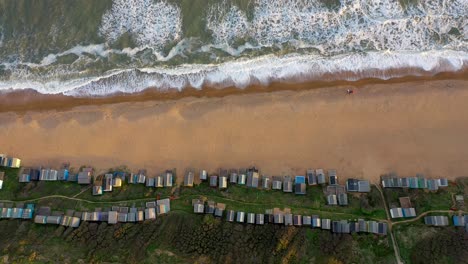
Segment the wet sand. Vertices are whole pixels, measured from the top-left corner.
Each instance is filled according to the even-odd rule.
[[[468,175],[468,82],[465,77],[373,82],[363,82],[358,85],[340,84],[322,89],[274,89],[270,92],[260,92],[259,88],[238,93],[227,90],[215,95],[177,96],[173,98],[141,98],[133,101],[130,97],[117,97],[113,99],[91,100],[89,104],[62,98],[52,105],[40,100],[27,104],[16,103],[16,107],[2,106],[0,117],[0,151],[22,158],[24,166],[57,166],[68,160],[75,168],[88,163],[100,170],[126,164],[132,169],[147,168],[150,175],[155,175],[164,169],[176,167],[180,173],[187,167],[202,168],[215,171],[219,168],[257,166],[268,175],[303,174],[306,168],[338,169],[338,176],[365,178],[376,181],[381,174],[393,171],[403,175],[423,173],[428,176],[454,178]],[[353,86],[355,94],[347,96],[345,90]]]

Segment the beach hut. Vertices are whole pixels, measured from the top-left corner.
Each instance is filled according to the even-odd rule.
[[[259,225],[263,225],[265,223],[265,219],[264,214],[256,214],[256,224]]]
[[[280,213],[275,213],[274,216],[274,223],[277,224],[283,224],[284,222],[284,214]]]
[[[404,217],[407,218],[412,217],[416,217],[416,215],[415,208],[404,208],[402,209],[400,208],[402,211]]]
[[[271,181],[270,177],[263,175],[262,178],[262,189],[267,190],[271,188]]]
[[[237,169],[230,169],[229,176],[229,180],[231,184],[237,184],[238,178],[238,173]]]
[[[402,218],[403,216],[403,212],[402,208],[391,208],[390,211],[391,218]]]
[[[289,213],[285,213],[287,214],[284,214],[284,223],[286,226],[290,226],[293,225],[293,215]]]
[[[105,174],[104,185],[103,191],[106,192],[111,192],[113,189],[113,175],[108,173],[109,174]]]
[[[245,217],[245,212],[237,212],[236,218],[236,222],[241,223],[243,223],[245,220],[244,221]]]
[[[330,229],[330,219],[322,219],[317,215],[313,215],[312,218],[312,227],[316,228],[329,229]]]
[[[247,216],[247,223],[250,224],[255,224],[255,214],[253,213],[248,213]]]
[[[448,217],[446,216],[427,216],[423,218],[425,219],[424,220],[426,225],[437,226],[448,226],[449,222],[448,221]]]
[[[317,185],[317,178],[314,170],[312,169],[308,169],[306,172],[306,176],[308,181],[308,185]]]
[[[293,191],[292,186],[292,180],[290,176],[285,176],[283,180],[283,192],[291,193]]]
[[[302,226],[302,216],[300,215],[294,215],[293,218],[293,225],[296,226]]]
[[[227,187],[227,176],[222,176],[220,177],[219,178],[219,189],[227,189],[228,185]]]
[[[164,187],[172,187],[173,185],[173,172],[171,170],[167,170],[164,174]]]
[[[206,170],[201,170],[200,173],[200,180],[203,181],[207,180],[208,179],[208,175]]]
[[[90,184],[91,182],[91,171],[86,170],[78,173],[78,184]]]
[[[155,187],[155,177],[146,177],[146,182],[145,186],[148,187]]]
[[[430,179],[428,180],[427,181],[427,189],[430,191],[437,191],[439,186],[438,185],[438,180],[436,179]]]
[[[222,217],[224,213],[226,206],[224,203],[217,203],[215,209],[214,213],[215,217]]]
[[[216,203],[213,201],[207,201],[205,208],[205,213],[208,214],[214,214],[215,210]]]
[[[246,184],[247,174],[246,170],[245,169],[241,169],[239,170],[238,179],[238,184],[240,185],[244,185]]]
[[[159,215],[163,214],[167,214],[170,210],[170,199],[166,198],[167,199],[161,199],[156,201],[156,206],[158,216]]]
[[[197,202],[193,203],[194,211],[194,213],[200,214],[204,213],[204,204],[200,201],[198,200]]]
[[[326,182],[325,174],[324,173],[323,169],[316,169],[316,173],[315,174],[317,178],[317,183],[320,184],[325,184]]]
[[[185,175],[184,180],[184,186],[187,187],[193,187],[194,179],[194,171],[190,170],[188,170]]]
[[[156,175],[154,186],[159,188],[164,187],[164,176],[162,175],[158,175],[157,177]]]
[[[235,216],[235,211],[232,210],[228,210],[226,214],[226,220],[229,222],[234,222]]]
[[[254,167],[252,168],[250,168],[247,172],[247,187],[256,188],[258,188],[259,182],[259,174],[258,170]]]
[[[118,212],[116,211],[109,211],[108,214],[108,224],[117,224],[118,220]]]
[[[302,224],[305,226],[312,226],[312,220],[311,216],[302,216]]]
[[[331,194],[327,196],[327,199],[328,205],[335,205],[339,204],[337,202],[337,196],[335,194]]]
[[[218,177],[219,176],[214,175],[210,176],[210,187],[216,188],[217,187],[217,183]]]
[[[282,179],[279,177],[273,177],[272,185],[272,189],[275,190],[281,190],[282,188]]]
[[[344,206],[348,205],[348,198],[347,193],[340,193],[338,196],[338,204],[342,206]]]
[[[156,208],[146,208],[145,211],[145,220],[149,220],[156,219]]]
[[[438,186],[441,187],[448,187],[448,180],[445,178],[441,178],[439,179],[438,180]]]
[[[336,172],[337,171],[333,169],[328,171],[329,181],[329,185],[337,185],[338,183],[338,178]]]

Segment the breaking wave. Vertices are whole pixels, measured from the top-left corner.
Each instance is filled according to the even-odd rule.
[[[199,65],[183,65],[169,68],[165,67],[158,67],[116,70],[109,72],[105,75],[64,81],[26,82],[0,83],[0,89],[5,89],[12,86],[16,89],[33,87],[42,94],[54,94],[61,93],[78,97],[95,96],[103,96],[118,93],[137,93],[149,88],[155,88],[163,91],[171,89],[181,90],[187,87],[191,87],[199,89],[205,86],[213,86],[221,88],[232,86],[243,88],[252,84],[266,85],[274,81],[299,81],[322,80],[357,80],[363,78],[378,78],[385,79],[399,77],[407,75],[434,74],[441,72],[452,72],[466,69],[468,64],[468,53],[461,51],[440,51],[419,53],[403,52],[380,52],[358,53],[325,57],[318,55],[308,55],[292,54],[284,56],[268,55],[251,59],[241,59],[216,65],[209,64]]]
[[[150,88],[162,90],[175,89],[181,90],[187,87],[201,88],[205,86],[224,87],[233,86],[241,88],[254,84],[266,85],[274,81],[345,80],[356,80],[362,78],[378,78],[385,79],[410,75],[430,74],[466,70],[468,59],[468,0],[420,0],[405,6],[398,0],[342,0],[335,6],[325,5],[323,0],[251,0],[248,6],[239,6],[227,0],[209,4],[203,7],[202,13],[192,14],[193,5],[184,6],[184,2],[164,0],[114,0],[110,8],[104,9],[97,19],[96,35],[97,43],[87,42],[71,47],[67,46],[42,54],[31,51],[32,58],[15,53],[17,49],[13,44],[10,53],[4,52],[9,48],[11,34],[5,33],[4,26],[0,24],[0,46],[4,51],[0,53],[0,92],[31,88],[43,94],[63,94],[75,96],[104,96],[116,93],[135,93]],[[190,19],[194,19],[194,23],[201,26],[197,31],[192,28],[189,35],[184,25],[192,25]],[[56,28],[50,34],[59,34],[54,32],[65,32]],[[122,41],[131,43],[122,46]]]

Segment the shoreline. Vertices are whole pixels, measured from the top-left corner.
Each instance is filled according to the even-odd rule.
[[[468,70],[457,72],[450,72],[440,73],[433,76],[408,76],[388,79],[368,78],[355,81],[319,81],[297,82],[275,82],[267,86],[259,85],[252,85],[245,88],[229,87],[225,88],[209,87],[204,87],[201,89],[189,88],[185,88],[181,91],[173,89],[168,91],[160,91],[153,88],[148,88],[141,92],[133,94],[116,94],[100,97],[78,97],[68,96],[61,94],[41,94],[31,89],[0,93],[0,113],[5,112],[9,112],[24,113],[30,111],[40,111],[57,110],[66,111],[78,106],[107,105],[118,103],[133,102],[162,101],[168,101],[177,100],[189,97],[200,98],[220,98],[233,95],[256,94],[283,91],[305,91],[315,89],[340,88],[345,90],[349,88],[354,89],[375,85],[388,84],[398,84],[410,82],[424,82],[436,80],[468,80]]]
[[[303,174],[307,168],[337,169],[340,179],[353,177],[367,179],[375,183],[383,173],[396,172],[402,175],[424,174],[428,177],[444,177],[450,180],[468,175],[468,143],[465,139],[468,132],[468,94],[466,78],[411,82],[370,84],[359,87],[354,95],[346,95],[344,85],[325,89],[283,90],[266,93],[233,94],[220,97],[186,97],[175,100],[152,100],[103,104],[83,105],[51,111],[46,107],[38,111],[8,112],[0,113],[0,145],[5,153],[22,158],[24,166],[59,166],[64,162],[70,162],[72,166],[91,165],[100,171],[125,164],[132,170],[147,168],[150,176],[169,168],[177,168],[181,176],[186,168],[205,169],[212,172],[220,168],[230,168],[256,166],[265,174],[275,176]]]

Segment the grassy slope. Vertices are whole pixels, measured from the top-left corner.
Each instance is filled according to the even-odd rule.
[[[0,258],[7,258],[11,262],[27,263],[32,262],[89,263],[111,262],[134,263],[153,263],[156,259],[160,263],[191,263],[195,262],[210,263],[308,263],[312,260],[316,263],[327,263],[332,258],[347,263],[392,263],[392,250],[387,238],[370,235],[334,235],[327,231],[273,225],[257,226],[228,223],[212,216],[200,216],[179,212],[139,224],[118,224],[110,227],[105,223],[83,223],[78,229],[67,229],[55,226],[39,226],[26,221],[0,221],[0,228],[3,234],[0,238]]]

